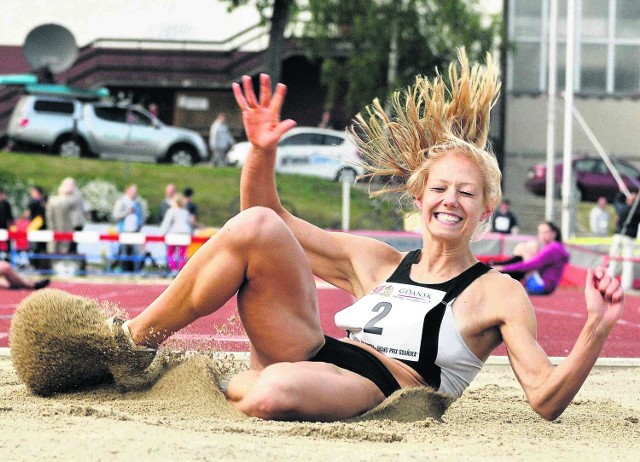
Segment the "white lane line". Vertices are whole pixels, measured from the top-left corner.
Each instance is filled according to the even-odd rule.
[[[586,319],[587,315],[584,313],[577,313],[551,309],[545,308],[540,308],[536,307],[535,310],[542,313],[555,315],[569,317],[577,319]],[[640,329],[640,323],[635,322],[622,319],[618,320],[617,324],[636,329]]]

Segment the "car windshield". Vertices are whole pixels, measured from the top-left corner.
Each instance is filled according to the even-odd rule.
[[[632,167],[628,165],[620,163],[621,162],[614,162],[614,167],[617,169],[621,176],[626,176],[630,178],[634,178],[635,179],[638,175],[638,171],[636,170]]]
[[[598,167],[598,161],[594,159],[583,159],[575,162],[574,166],[574,170],[578,172],[596,172],[603,173]],[[605,168],[607,167],[603,165]]]
[[[282,140],[279,144],[280,146],[303,145],[323,145],[323,135],[316,133],[300,133],[288,137]]]

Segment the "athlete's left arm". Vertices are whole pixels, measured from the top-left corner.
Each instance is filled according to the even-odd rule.
[[[607,274],[603,267],[587,271],[585,294],[587,313],[587,320],[571,352],[558,366],[554,367],[536,340],[536,325],[535,314],[524,290],[506,281],[510,286],[503,291],[493,291],[501,295],[492,297],[492,301],[499,310],[500,332],[507,347],[510,362],[532,408],[545,419],[552,420],[560,416],[572,400],[586,379],[599,355],[608,336],[622,314],[624,306],[624,295],[618,281]]]

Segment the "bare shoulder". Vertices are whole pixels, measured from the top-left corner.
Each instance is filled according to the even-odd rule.
[[[503,325],[516,322],[519,323],[523,322],[527,325],[535,327],[535,314],[530,299],[521,283],[508,275],[498,272],[500,271],[492,270],[485,275],[485,279],[482,285],[482,295],[486,305],[491,311],[493,316],[500,325]]]
[[[535,316],[528,296],[521,283],[507,275],[492,269],[474,282],[460,297],[465,305],[471,305],[473,313],[477,316],[482,314],[483,324],[487,327],[493,326],[498,327],[516,316]]]

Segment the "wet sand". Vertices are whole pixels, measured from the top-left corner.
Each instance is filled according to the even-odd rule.
[[[462,397],[450,406],[440,420],[413,412],[411,422],[399,422],[398,416],[407,415],[401,403],[391,403],[375,420],[328,423],[270,422],[247,418],[229,407],[215,382],[220,370],[212,369],[209,358],[193,358],[166,373],[154,387],[144,392],[121,393],[111,385],[45,398],[34,396],[19,382],[8,356],[0,356],[0,460],[14,461],[41,460],[228,460],[257,461],[271,460],[340,461],[419,460],[512,461],[572,460],[589,461],[618,460],[637,461],[640,454],[640,367],[596,367],[570,407],[554,422],[544,421],[531,410],[510,368],[503,365],[487,365]]]

